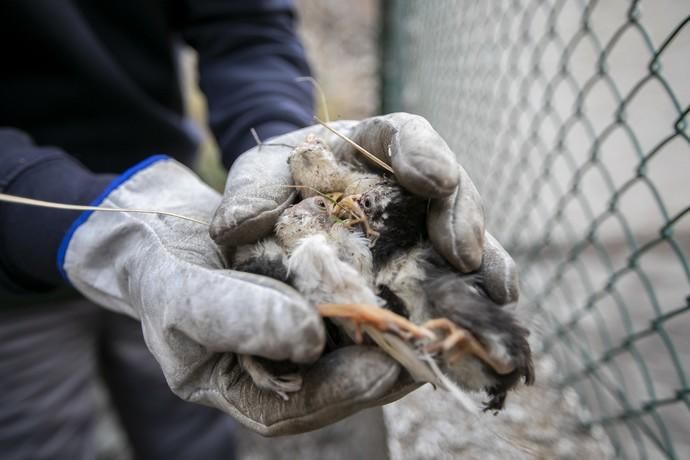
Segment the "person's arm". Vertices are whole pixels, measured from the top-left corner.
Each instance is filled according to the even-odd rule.
[[[186,0],[179,14],[183,39],[198,52],[198,60],[200,86],[208,101],[210,125],[219,145],[225,166],[229,167],[238,155],[257,144],[249,131],[254,128],[262,141],[312,124],[313,108],[313,89],[309,83],[295,81],[298,77],[311,75],[302,45],[295,32],[295,14],[293,2],[289,0],[228,0],[224,1]]]
[[[0,128],[0,192],[25,197],[74,204],[89,204],[103,191],[114,176],[90,172],[76,160],[60,149],[36,145],[29,136],[19,130],[11,128]],[[17,293],[49,289],[63,282],[57,268],[56,255],[60,242],[79,212],[48,209],[0,202],[0,288]]]

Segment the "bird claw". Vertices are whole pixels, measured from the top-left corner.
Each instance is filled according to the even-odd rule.
[[[436,338],[432,331],[419,326],[411,322],[405,318],[385,309],[376,306],[363,304],[322,304],[317,306],[319,312],[322,317],[347,319],[353,322],[355,327],[353,340],[358,344],[363,340],[361,328],[362,325],[369,325],[383,332],[392,332],[399,336],[404,340],[420,339],[435,340]]]
[[[249,375],[254,383],[260,388],[268,391],[272,391],[285,401],[289,399],[289,393],[296,392],[302,388],[302,376],[297,372],[278,374],[265,364],[265,360],[255,357],[247,355],[240,355],[239,358],[241,366]]]
[[[497,373],[503,375],[513,372],[515,368],[512,364],[492,357],[482,344],[468,331],[458,326],[454,323],[446,318],[439,318],[428,321],[421,326],[429,330],[438,330],[446,333],[441,338],[434,342],[429,343],[425,348],[429,353],[435,353],[442,352],[445,360],[450,364],[456,363],[468,354],[473,355],[481,360],[491,367]]]

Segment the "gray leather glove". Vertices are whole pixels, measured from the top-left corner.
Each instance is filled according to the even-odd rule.
[[[160,365],[170,388],[182,399],[213,406],[232,415],[245,425],[264,435],[295,433],[317,428],[409,390],[399,385],[399,367],[379,349],[353,346],[338,350],[320,359],[325,338],[322,320],[314,309],[293,289],[275,280],[225,269],[223,260],[205,225],[158,214],[94,212],[83,214],[63,243],[60,264],[67,278],[83,294],[97,303],[140,320],[148,347]],[[165,210],[209,222],[221,199],[220,195],[205,185],[188,169],[171,159],[158,157],[150,159],[121,176],[102,201],[101,207],[112,207]],[[258,389],[238,364],[237,353],[310,364],[303,377],[303,390],[291,394],[288,401]]]
[[[477,271],[489,296],[500,305],[518,301],[518,282],[514,261],[498,242],[484,228],[484,215],[480,197],[473,183],[446,143],[424,118],[406,113],[395,113],[357,121],[338,121],[330,125],[391,165],[400,184],[411,192],[430,199],[428,230],[430,238],[436,248],[461,273]],[[352,146],[321,126],[316,125],[275,138],[244,153],[235,163],[229,174],[223,199],[212,221],[210,234],[220,246],[230,246],[253,242],[271,233],[274,223],[283,210],[294,201],[297,191],[285,186],[293,183],[287,163],[287,159],[293,147],[303,142],[308,133],[313,133],[325,140],[339,159],[359,163],[365,162]]]

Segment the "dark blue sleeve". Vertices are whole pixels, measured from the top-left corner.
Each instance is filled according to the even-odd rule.
[[[71,224],[81,212],[48,209],[30,206],[0,202],[0,289],[17,293],[46,290],[62,282],[56,263],[56,255],[60,242]],[[0,128],[0,192],[37,199],[72,204],[89,204],[106,188],[114,176],[93,174],[74,159],[59,149],[35,145],[27,135],[16,129]]]
[[[224,164],[229,167],[238,155],[256,144],[249,130],[254,127],[262,140],[312,124],[313,108],[313,89],[309,83],[295,81],[298,77],[311,75],[303,47],[296,33],[294,4],[287,0],[184,0],[181,17],[183,38],[199,53],[199,84],[207,99],[209,110],[209,123],[222,152]]]

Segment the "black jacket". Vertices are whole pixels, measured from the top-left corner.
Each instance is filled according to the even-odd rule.
[[[310,124],[312,112],[311,88],[294,80],[309,73],[303,49],[295,33],[292,1],[282,0],[6,0],[0,8],[0,191],[54,201],[85,204],[93,200],[116,174],[152,154],[166,153],[189,165],[199,142],[198,130],[185,116],[178,65],[179,45],[186,42],[199,54],[199,83],[208,101],[210,125],[221,150],[224,163],[228,168],[238,154],[255,144],[249,130],[254,127],[263,139]],[[0,283],[7,289],[43,290],[60,283],[55,262],[56,249],[64,233],[78,213],[0,204]]]

